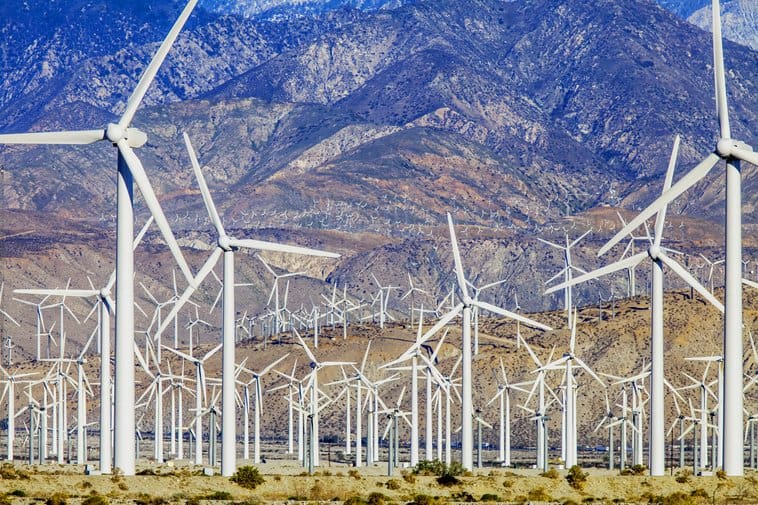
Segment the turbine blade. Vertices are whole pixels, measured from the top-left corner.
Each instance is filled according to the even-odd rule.
[[[64,144],[77,145],[94,143],[105,138],[105,133],[102,129],[100,130],[66,131],[58,132],[38,132],[18,134],[6,134],[0,135],[0,144]]]
[[[216,230],[219,237],[225,236],[226,234],[222,223],[203,175],[196,154],[189,137],[186,132],[183,135],[184,140],[196,178],[198,182],[205,205],[209,216]]]
[[[704,287],[685,269],[674,260],[661,251],[659,254],[660,259],[700,294],[722,313],[724,312],[724,305],[717,299]]]
[[[608,242],[598,251],[598,256],[603,255],[621,240],[632,232],[644,222],[659,211],[662,207],[672,201],[707,175],[710,171],[721,159],[718,155],[712,153],[684,176],[665,193],[659,197],[633,219]]]
[[[15,289],[14,293],[31,295],[50,296],[66,296],[84,298],[98,295],[101,293],[97,290],[85,290],[63,289]]]
[[[731,137],[728,113],[723,55],[720,8],[719,0],[713,0],[712,5],[712,25],[713,43],[714,75],[717,112],[720,130],[720,138],[727,139]]]
[[[338,258],[342,255],[334,253],[297,246],[281,244],[257,240],[247,239],[232,239],[229,244],[233,247],[250,248],[260,250],[280,252],[297,254],[333,258]]]
[[[621,270],[635,266],[645,259],[648,255],[647,251],[635,255],[600,268],[583,275],[573,278],[569,281],[556,285],[546,290],[544,294],[549,294],[580,283],[590,280]]]
[[[136,87],[128,100],[126,108],[118,123],[121,128],[125,129],[129,127],[136,112],[144,96],[178,35],[198,0],[190,0],[187,4],[148,66],[143,73]]]
[[[447,213],[449,229],[454,260],[457,279],[459,288],[465,301],[470,300],[463,270],[462,263],[456,235],[451,214]]]
[[[731,156],[747,162],[752,164],[758,167],[758,153],[753,151],[738,147],[732,147],[730,152]]]
[[[137,185],[161,232],[178,265],[182,271],[188,283],[193,283],[193,276],[170,227],[169,223],[164,214],[160,204],[147,177],[141,162],[129,145],[127,139],[121,139],[118,143],[119,152],[130,171],[134,180]]]
[[[680,137],[676,134],[664,182],[663,193],[669,190],[671,186],[673,178],[673,174],[676,167],[680,142]],[[657,215],[654,230],[654,246],[660,246],[662,237],[668,203],[665,203]]]
[[[480,308],[508,318],[516,320],[530,327],[548,331],[552,330],[553,328],[518,314],[482,301],[474,301],[473,305],[480,307]]]
[[[193,281],[185,290],[181,296],[174,304],[168,315],[163,319],[160,327],[155,335],[156,340],[161,335],[177,315],[184,305],[189,299],[215,265],[223,252],[223,250],[217,247],[202,267]]]

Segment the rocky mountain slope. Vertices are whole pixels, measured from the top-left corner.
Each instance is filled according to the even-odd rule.
[[[178,236],[199,266],[212,238],[181,139],[183,131],[191,136],[224,218],[238,235],[280,238],[331,246],[345,253],[341,262],[323,267],[313,278],[348,285],[357,292],[370,293],[369,271],[403,286],[408,270],[440,293],[446,290],[451,265],[444,214],[452,211],[465,241],[472,277],[482,282],[508,277],[512,281],[491,296],[508,305],[516,294],[528,311],[556,307],[560,300],[541,296],[541,284],[563,267],[557,254],[535,240],[536,235],[559,241],[592,228],[592,239],[574,255],[582,269],[598,264],[593,251],[619,222],[610,205],[636,209],[658,194],[674,131],[684,135],[679,175],[712,149],[715,125],[711,85],[710,36],[646,0],[589,3],[564,0],[532,0],[525,2],[415,1],[394,9],[340,9],[286,20],[246,18],[199,9],[183,32],[134,122],[151,137],[139,153]],[[3,68],[10,69],[0,88],[0,131],[104,126],[121,110],[138,74],[175,15],[176,3],[153,7],[115,4],[97,8],[70,1],[35,4],[17,13],[3,3]],[[69,275],[82,282],[90,264],[111,265],[114,216],[114,152],[103,147],[0,147],[3,216],[0,255],[43,267],[32,276],[10,265],[1,272],[10,287],[63,283]],[[666,235],[699,266],[699,252],[719,258],[723,181],[719,169],[671,209]],[[735,136],[756,144],[755,51],[726,43],[730,108]],[[743,166],[746,255],[754,254],[756,236],[756,169]],[[88,262],[40,264],[67,255],[69,244]],[[579,303],[598,301],[597,287],[579,289]],[[169,259],[145,275],[170,279]],[[159,259],[165,250],[156,237],[147,241]],[[60,23],[34,24],[39,11]],[[106,19],[117,19],[104,30],[93,30]],[[250,309],[266,303],[260,292]],[[613,292],[626,291],[620,276]]]
[[[758,30],[757,26],[758,16],[758,5],[754,2],[747,0],[731,0],[722,4],[721,14],[722,18],[722,33],[725,38],[749,47],[758,51]],[[705,30],[710,31],[712,26],[710,6],[706,6],[694,12],[688,17],[688,21]]]

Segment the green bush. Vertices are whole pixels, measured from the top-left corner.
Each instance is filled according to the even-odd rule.
[[[434,497],[427,495],[420,494],[415,496],[413,501],[408,504],[411,505],[442,505],[443,501],[438,497]]]
[[[588,474],[582,471],[582,469],[579,465],[575,465],[570,468],[566,477],[567,481],[571,487],[578,490],[582,490],[587,480]]]
[[[203,499],[208,500],[220,500],[229,501],[234,499],[231,493],[223,491],[216,491],[212,493],[203,497]]]
[[[8,495],[19,497],[23,497],[27,496],[27,493],[24,491],[19,489],[15,489],[15,490],[9,492]]]
[[[413,473],[420,475],[424,475],[431,476],[433,475],[438,476],[442,475],[445,471],[447,467],[444,463],[438,460],[421,460],[413,469]]]
[[[229,480],[242,487],[249,489],[254,489],[265,482],[265,480],[260,474],[257,468],[253,466],[243,466],[238,468],[237,472]]]
[[[480,501],[483,502],[498,502],[502,501],[500,497],[498,495],[489,493],[486,493],[481,496]]]

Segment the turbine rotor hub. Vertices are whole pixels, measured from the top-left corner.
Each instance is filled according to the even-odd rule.
[[[224,235],[219,237],[218,242],[219,247],[225,251],[231,251],[232,247],[230,243],[231,239],[228,235]]]
[[[651,259],[656,260],[658,259],[661,251],[659,246],[655,245],[651,245],[648,250],[648,253]]]
[[[107,127],[106,132],[106,136],[111,143],[116,143],[125,137],[125,132],[121,126],[115,123],[110,123]]]

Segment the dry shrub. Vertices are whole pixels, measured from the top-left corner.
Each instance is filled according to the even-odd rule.
[[[386,482],[386,488],[390,490],[396,490],[394,491],[401,489],[402,486],[399,480],[395,479],[391,479]]]
[[[381,493],[377,492],[373,492],[369,494],[367,501],[368,505],[387,505],[387,497]]]
[[[569,470],[566,479],[571,487],[578,490],[582,490],[586,482],[588,477],[588,473],[582,471],[581,467],[578,465],[573,465]]]
[[[678,472],[677,473],[675,478],[676,482],[683,484],[688,483],[690,480],[691,475],[692,477],[692,471],[688,469],[683,469]]]
[[[322,501],[327,499],[327,494],[323,484],[317,479],[314,484],[311,488],[309,492],[309,499],[313,501]]]
[[[551,468],[539,475],[542,477],[553,479],[558,479],[560,478],[560,474],[557,469],[553,468]]]
[[[18,475],[14,466],[12,463],[3,463],[0,467],[0,477],[5,480],[13,480],[18,478]]]
[[[361,480],[361,476],[358,470],[356,469],[350,469],[352,470],[348,470],[348,475],[351,477],[356,480]]]
[[[411,472],[402,469],[401,474],[403,480],[410,484],[415,484],[416,481],[415,474]]]
[[[415,496],[413,501],[407,505],[442,505],[443,501],[438,497],[434,497],[427,495],[421,494]]]
[[[66,505],[66,501],[68,497],[65,493],[57,492],[47,498],[44,505]]]
[[[535,501],[546,502],[553,501],[551,496],[541,487],[540,487],[529,490],[527,497],[529,501]]]
[[[361,497],[357,495],[354,495],[349,497],[344,501],[343,505],[368,505],[367,501]]]
[[[86,498],[82,501],[82,505],[109,505],[109,500],[105,497],[101,495],[97,494],[93,494]]]

